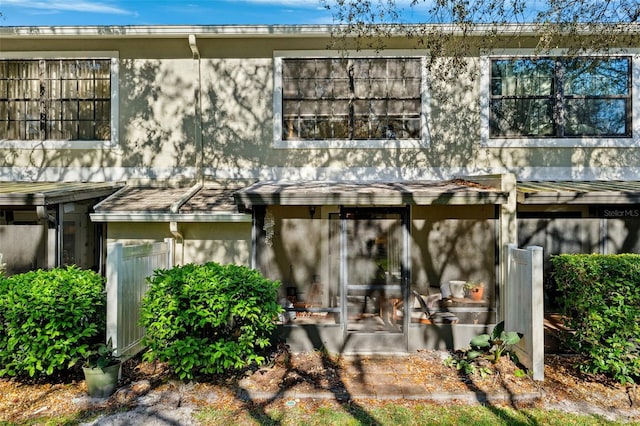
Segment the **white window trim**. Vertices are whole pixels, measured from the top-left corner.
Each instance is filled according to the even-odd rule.
[[[631,94],[631,137],[625,138],[592,137],[572,138],[490,138],[490,72],[492,59],[543,56],[547,57],[562,56],[567,52],[562,49],[554,49],[547,53],[538,54],[532,49],[502,49],[483,52],[480,58],[480,128],[481,146],[489,148],[578,148],[582,147],[623,148],[636,148],[640,143],[640,49],[622,49],[605,53],[583,53],[579,56],[601,56],[605,57],[620,56],[631,56],[632,63],[631,76],[632,81]]]
[[[430,95],[428,89],[427,52],[423,50],[392,49],[379,52],[373,50],[353,51],[346,52],[335,50],[311,51],[274,51],[274,80],[273,115],[273,142],[272,147],[278,149],[409,149],[428,148],[430,144],[430,138],[427,120],[430,115]],[[282,58],[323,58],[325,57],[362,57],[367,58],[371,57],[390,58],[421,58],[421,139],[376,139],[360,140],[338,139],[312,140],[282,140]]]
[[[37,149],[112,149],[118,147],[119,112],[119,51],[80,51],[58,52],[35,52],[0,52],[0,59],[6,60],[63,59],[110,59],[111,106],[110,117],[111,136],[110,140],[18,140],[0,139],[0,149],[26,149],[30,150]]]

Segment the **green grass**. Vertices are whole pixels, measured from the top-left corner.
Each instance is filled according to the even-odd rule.
[[[640,426],[640,420],[631,423],[609,421],[600,416],[572,414],[559,411],[549,411],[537,408],[516,409],[504,407],[477,405],[435,405],[406,402],[338,403],[334,401],[315,402],[301,401],[290,407],[279,400],[266,407],[257,404],[242,408],[205,408],[194,414],[196,421],[203,425],[233,425],[286,426],[290,425],[311,426],[351,426],[370,425],[374,426],[423,425],[462,425],[487,426],[502,425],[515,426],[536,425],[555,426],[630,425]],[[65,416],[36,418],[16,423],[0,421],[0,426],[27,425],[56,425],[72,426],[94,419],[101,413],[97,411],[89,411]],[[101,414],[113,414],[121,410],[107,410]]]
[[[536,408],[516,410],[508,407],[448,405],[444,406],[417,404],[405,406],[400,403],[390,403],[370,408],[357,404],[322,403],[318,406],[307,408],[304,402],[293,407],[262,408],[258,407],[243,411],[212,409],[204,409],[196,415],[197,420],[205,425],[300,425],[317,426],[340,425],[348,426],[365,425],[467,425],[482,426],[507,425],[511,426],[532,425],[566,426],[571,425],[589,426],[594,425],[640,425],[640,421],[635,423],[611,422],[599,416],[570,414],[558,411],[548,411]]]

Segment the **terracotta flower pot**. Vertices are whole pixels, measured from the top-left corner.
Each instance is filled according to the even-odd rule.
[[[469,291],[470,296],[472,300],[477,301],[479,301],[483,299],[484,295],[484,286],[473,286]]]

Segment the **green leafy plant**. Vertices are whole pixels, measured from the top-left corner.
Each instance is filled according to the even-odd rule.
[[[92,346],[84,355],[85,363],[84,361],[84,366],[90,368],[100,368],[100,369],[120,363],[120,358],[114,354],[115,350],[112,345],[112,341],[110,338],[107,343],[98,343]]]
[[[508,332],[504,331],[504,322],[500,322],[494,328],[490,334],[482,334],[475,337],[470,341],[470,348],[461,352],[457,355],[451,356],[444,360],[444,365],[462,371],[468,375],[479,374],[482,378],[492,374],[492,370],[482,363],[483,360],[490,360],[495,365],[505,353],[510,353],[511,346],[521,341],[522,335],[516,332]]]
[[[561,312],[566,318],[565,325],[573,332],[564,334],[567,347],[586,357],[586,361],[579,364],[578,368],[585,373],[603,373],[624,384],[637,382],[640,378],[640,255],[634,254],[604,255],[592,254],[566,254],[551,257],[553,276],[560,294],[559,301]]]
[[[6,273],[6,265],[7,264],[3,263],[3,255],[4,254],[0,253],[0,277],[4,276]]]
[[[516,332],[504,330],[504,322],[499,322],[494,328],[491,334],[482,334],[475,337],[470,341],[471,349],[467,353],[468,359],[474,359],[481,356],[488,355],[493,363],[497,363],[505,352],[510,350],[511,346],[518,343],[521,339],[522,335]]]
[[[483,378],[492,374],[492,370],[485,366],[480,366],[472,360],[469,359],[464,356],[459,358],[453,357],[455,356],[450,356],[443,361],[444,365],[450,368],[454,368],[457,370],[464,372],[465,375],[470,375],[479,374]]]
[[[475,288],[479,288],[484,287],[484,283],[482,282],[470,281],[466,281],[464,284],[464,290],[468,292]]]
[[[263,353],[270,344],[271,334],[275,328],[275,321],[282,308],[276,301],[279,282],[267,279],[258,272],[244,266],[226,265],[211,262],[203,265],[186,265],[166,270],[157,270],[149,280],[150,287],[143,301],[141,313],[141,324],[148,331],[143,341],[151,350],[145,354],[145,359],[167,362],[181,379],[190,379],[199,374],[215,374],[246,367],[253,363],[261,364],[267,361]]]
[[[106,318],[104,284],[102,278],[93,271],[80,269],[74,266],[58,268],[47,271],[42,270],[32,271],[7,277],[0,277],[0,325],[3,331],[0,335],[0,376],[26,376],[30,377],[52,375],[68,369],[84,358],[93,344],[103,340]]]

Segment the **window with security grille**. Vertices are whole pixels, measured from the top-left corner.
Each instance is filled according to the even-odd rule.
[[[546,138],[599,137],[630,137],[632,128],[631,57],[587,57],[565,58],[541,57],[532,58],[495,59],[491,61],[490,94],[490,136],[499,138],[522,137]]]
[[[111,76],[109,59],[41,59],[37,60],[0,60],[0,139],[11,140],[109,140],[111,136]]]
[[[421,95],[422,80],[421,60],[417,58],[284,58],[282,62],[282,140],[326,140],[421,139]]]

